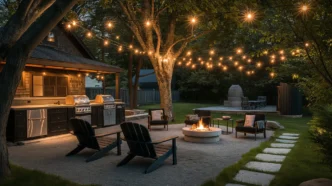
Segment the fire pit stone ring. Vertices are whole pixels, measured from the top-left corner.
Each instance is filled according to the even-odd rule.
[[[221,131],[223,131],[219,128],[211,127],[209,127],[209,130],[202,131],[192,130],[192,129],[188,127],[181,128],[184,135],[184,140],[189,142],[200,143],[214,143],[219,141],[220,139]]]

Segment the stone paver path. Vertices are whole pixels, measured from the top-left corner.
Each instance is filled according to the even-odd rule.
[[[284,139],[295,140],[299,138],[297,137],[291,136],[284,135],[277,137],[280,139]]]
[[[276,139],[277,142],[284,143],[292,143],[290,144],[296,143],[296,140],[292,140],[280,139]]]
[[[294,144],[290,144],[280,143],[273,143],[272,142],[271,147],[278,148],[291,148],[295,146]]]
[[[277,155],[267,154],[259,153],[261,154],[257,154],[255,158],[257,160],[268,162],[283,162],[283,160],[284,160],[286,156],[281,155]]]
[[[267,172],[278,172],[280,170],[281,166],[281,164],[275,163],[258,162],[256,161],[251,161],[245,165],[246,168],[260,171]]]
[[[225,186],[241,186],[241,184],[247,184],[268,186],[275,177],[276,176],[272,174],[279,171],[286,156],[291,150],[295,145],[300,134],[290,133],[284,133],[277,138],[275,143],[271,143],[271,147],[263,149],[263,153],[257,154],[255,158],[258,161],[250,161],[245,165],[245,169],[250,169],[248,170],[240,170],[237,174],[233,179],[235,182],[242,183],[240,184],[229,183]]]
[[[289,153],[290,151],[290,149],[282,148],[266,148],[262,151],[265,153],[276,154],[280,154],[284,155]]]

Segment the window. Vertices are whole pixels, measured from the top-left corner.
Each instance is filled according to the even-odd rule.
[[[55,76],[33,76],[33,96],[56,97],[64,97],[67,95],[68,83],[68,79],[67,77]]]

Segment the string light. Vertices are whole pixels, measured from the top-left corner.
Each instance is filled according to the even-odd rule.
[[[196,67],[196,65],[194,63],[192,66],[192,69],[195,69]]]
[[[221,63],[219,61],[218,66],[221,66]]]
[[[280,50],[279,52],[282,56],[284,54],[284,50]]]
[[[107,40],[104,41],[104,46],[108,46],[109,45],[109,41]]]
[[[78,74],[78,77],[81,77],[81,74]]]
[[[190,21],[192,24],[196,24],[197,23],[197,19],[194,17],[192,17]]]
[[[106,24],[107,28],[112,28],[113,26],[114,25],[110,22],[109,22]]]
[[[74,19],[74,21],[72,21],[72,25],[75,26],[77,25],[77,23]]]
[[[246,58],[245,54],[243,57],[242,55],[242,59],[246,59]]]
[[[295,54],[295,52],[292,52],[293,57]]]
[[[67,28],[70,29],[71,29],[71,24],[67,24]]]
[[[220,57],[219,60],[222,61],[223,59],[223,57]]]
[[[215,51],[214,50],[210,50],[209,54],[210,52],[210,55],[214,55],[215,53]]]
[[[42,76],[43,74],[45,77],[46,73],[47,72],[42,72]]]
[[[300,8],[300,12],[305,13],[309,10],[309,6],[307,4],[303,4]]]
[[[237,54],[241,54],[242,53],[242,49],[237,49],[236,52]]]
[[[120,38],[120,36],[117,35],[116,38],[118,41]]]
[[[281,56],[280,60],[281,59],[283,61],[285,61],[286,57],[285,59],[285,56]]]
[[[251,63],[252,60],[250,59],[246,60],[249,62],[247,63]]]
[[[268,54],[268,51],[266,50],[262,53],[266,55]]]
[[[237,66],[239,64],[238,61],[235,61],[234,64],[234,66]]]
[[[305,43],[305,47],[309,47],[309,43]]]
[[[182,64],[181,60],[179,63],[178,61],[178,65],[182,65]]]
[[[146,21],[146,25],[148,28],[151,24],[151,22],[150,21]]]
[[[239,66],[238,70],[239,68],[239,71],[241,71],[243,70],[243,66]]]
[[[224,66],[223,69],[225,72],[227,70],[227,66]]]
[[[273,79],[275,77],[275,73],[273,72],[271,72],[270,75]]]
[[[262,65],[259,61],[256,65],[259,69]]]
[[[199,56],[198,61],[201,61],[201,57],[200,58]]]
[[[149,50],[148,55],[152,55],[152,51],[150,51]]]
[[[86,76],[89,76],[89,73],[86,73]]]
[[[191,55],[191,51],[188,51],[187,54],[187,56],[190,56]]]
[[[275,59],[271,59],[270,63],[273,64],[275,63]]]
[[[87,32],[86,36],[89,38],[93,37],[92,36],[92,33],[91,32]]]
[[[250,23],[254,21],[255,17],[255,12],[251,11],[247,11],[244,15],[244,20],[245,22],[249,22]]]
[[[234,58],[231,56],[230,55],[229,60],[232,60]]]

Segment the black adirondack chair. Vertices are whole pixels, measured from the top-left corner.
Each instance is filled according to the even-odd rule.
[[[121,124],[121,128],[130,150],[129,154],[116,166],[121,166],[126,164],[136,156],[140,156],[155,159],[155,160],[145,171],[145,173],[149,173],[156,169],[171,155],[173,155],[173,165],[177,164],[176,147],[176,139],[178,136],[171,137],[164,139],[156,141],[152,141],[148,129],[144,126],[136,123],[126,122]],[[172,145],[162,145],[163,141],[164,142],[172,140]]]
[[[99,159],[105,155],[108,152],[114,148],[117,147],[117,155],[121,155],[121,140],[120,135],[121,131],[105,134],[99,135],[95,135],[94,129],[91,126],[91,124],[84,120],[80,119],[72,118],[70,122],[72,126],[74,134],[77,138],[79,142],[78,146],[73,150],[66,155],[67,156],[75,155],[85,148],[89,148],[97,150],[99,150],[86,160],[86,162],[88,162],[93,161]],[[116,134],[116,139],[110,138],[105,136],[113,135],[111,134]]]

